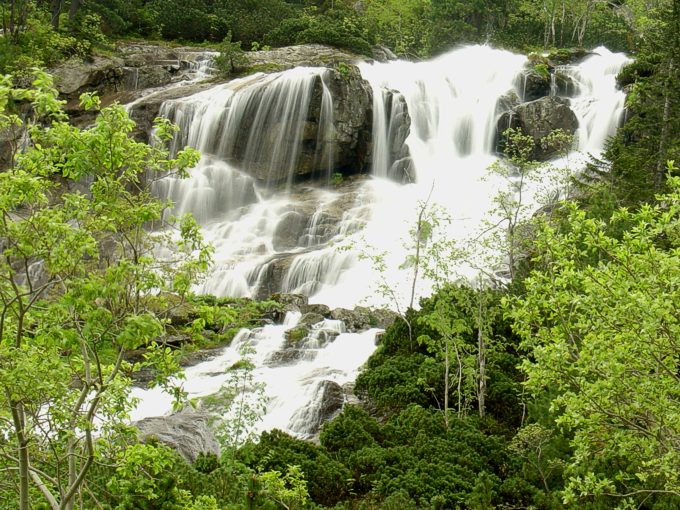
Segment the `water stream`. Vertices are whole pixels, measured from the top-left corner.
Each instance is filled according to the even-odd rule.
[[[215,268],[197,291],[222,296],[263,296],[264,290],[303,293],[313,302],[350,308],[362,303],[405,307],[410,275],[400,268],[408,252],[404,245],[417,216],[418,204],[426,200],[441,207],[452,220],[441,234],[467,247],[488,221],[493,222],[493,198],[509,184],[487,171],[496,158],[494,143],[503,98],[510,92],[521,93],[516,87],[527,57],[482,45],[457,49],[430,61],[416,63],[401,61],[360,65],[361,73],[374,90],[372,176],[334,188],[292,185],[295,169],[306,156],[315,168],[332,168],[329,153],[320,142],[312,152],[300,150],[314,144],[307,109],[315,89],[323,94],[321,111],[317,113],[317,134],[332,129],[333,100],[324,84],[325,69],[303,68],[268,75],[258,74],[236,80],[189,97],[165,103],[161,112],[182,127],[178,146],[188,144],[202,151],[202,160],[189,180],[164,179],[157,184],[156,193],[175,202],[175,213],[193,212],[203,227],[206,238],[215,245]],[[216,358],[188,369],[185,386],[191,398],[212,394],[226,381],[245,341],[255,349],[256,379],[265,384],[268,404],[260,429],[280,428],[307,438],[315,432],[324,380],[343,385],[353,381],[360,366],[374,350],[375,329],[360,333],[344,333],[341,325],[329,320],[319,324],[303,348],[286,356],[284,332],[295,325],[300,316],[290,315],[286,324],[269,326],[243,333]],[[614,77],[628,58],[599,47],[581,63],[560,68],[574,83],[570,104],[580,124],[576,134],[579,153],[600,155],[606,139],[614,133],[623,110],[624,93],[616,89]],[[389,143],[407,110],[411,120],[407,143],[412,166],[407,183],[393,181],[395,160]],[[156,391],[136,390],[142,401],[132,418],[164,414],[170,410],[170,399]],[[470,279],[484,263],[480,249],[478,260],[455,263],[457,273]],[[379,272],[361,254],[367,251],[385,252],[385,269]],[[572,154],[568,160],[553,163],[576,172],[583,159]],[[386,300],[375,292],[381,281],[395,293]],[[428,293],[428,282],[421,282],[420,295]],[[288,178],[271,177],[282,170]]]

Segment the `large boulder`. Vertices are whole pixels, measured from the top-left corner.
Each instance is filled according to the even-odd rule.
[[[411,119],[404,96],[396,91],[388,90],[383,95],[385,103],[386,131],[386,177],[401,183],[415,182],[415,172],[408,145],[406,143],[411,127]],[[374,175],[377,169],[373,169]]]
[[[323,423],[330,420],[338,414],[344,405],[345,399],[344,389],[337,382],[326,380],[321,381],[316,389],[312,402],[307,406],[297,411],[290,420],[295,425],[295,432],[300,435],[308,439],[314,437],[319,431]]]
[[[224,111],[217,127],[213,128],[204,150],[230,160],[265,186],[277,186],[283,183],[319,178],[328,179],[334,173],[351,174],[361,172],[367,167],[372,123],[372,90],[367,81],[363,80],[357,67],[349,63],[310,75],[311,82],[296,81],[291,87],[284,76],[279,80],[255,79],[239,91],[238,97]],[[221,126],[228,126],[229,132],[226,141]],[[282,105],[300,105],[290,110]],[[307,99],[306,112],[300,110]],[[200,122],[200,117],[195,117],[193,122]]]
[[[500,114],[511,111],[515,108],[521,103],[520,99],[518,95],[514,90],[511,90],[506,93],[498,98],[496,105],[496,113]]]
[[[336,308],[331,311],[331,319],[340,320],[345,324],[347,331],[354,332],[364,331],[373,328],[380,328],[384,329],[390,326],[397,317],[396,313],[386,309],[374,309],[358,306],[351,310],[343,308]]]
[[[326,305],[322,304],[308,304],[300,307],[301,313],[306,314],[311,313],[320,315],[325,318],[329,318],[331,312],[330,308]]]
[[[60,94],[68,98],[77,97],[83,92],[96,91],[101,94],[118,90],[123,78],[123,60],[119,58],[94,56],[87,61],[80,61],[76,59],[72,59],[49,71],[54,76],[56,87]]]
[[[202,83],[194,83],[155,92],[145,97],[137,99],[130,107],[130,115],[136,124],[133,134],[139,141],[149,142],[154,119],[158,117],[163,103],[191,95],[202,91],[214,86],[214,84]]]
[[[156,440],[174,449],[189,462],[194,462],[200,453],[210,453],[219,456],[220,448],[218,443],[208,425],[208,415],[187,409],[169,416],[147,418],[135,423],[138,430],[138,435],[141,441]]]
[[[306,168],[305,161],[313,161],[319,166],[311,168],[311,172],[327,172],[326,162],[331,160],[334,172],[341,172],[346,174],[357,173],[363,170],[369,162],[369,147],[372,131],[372,89],[369,83],[362,78],[358,68],[350,63],[329,70],[315,83],[307,121],[311,130],[304,138],[300,169]],[[328,90],[333,100],[332,129],[320,131],[322,118],[324,88]]]
[[[509,128],[521,129],[523,133],[531,136],[534,140],[533,158],[540,161],[548,160],[555,155],[555,148],[545,147],[541,144],[541,139],[558,129],[573,135],[578,127],[578,119],[569,106],[569,100],[558,97],[545,97],[534,101],[518,105],[511,112],[507,112],[500,116],[497,126],[499,146],[502,145],[502,133]]]
[[[549,73],[545,73],[539,72],[532,68],[524,70],[518,78],[517,89],[519,90],[522,100],[526,102],[533,101],[549,95],[551,90],[551,81]]]
[[[140,67],[123,67],[122,87],[126,90],[136,90],[157,87],[166,85],[172,82],[174,76],[178,70],[175,66],[161,65],[151,65]]]

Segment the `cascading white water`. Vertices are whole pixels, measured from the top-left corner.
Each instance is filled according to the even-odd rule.
[[[577,66],[564,66],[561,71],[574,80],[578,93],[571,101],[571,106],[579,121],[579,128],[576,134],[578,141],[578,150],[584,153],[600,154],[606,141],[615,131],[619,124],[625,103],[625,92],[616,88],[616,76],[622,68],[631,59],[620,53],[613,53],[603,47],[598,47],[592,51],[592,55]]]
[[[255,425],[257,431],[279,428],[302,437],[311,437],[318,431],[319,417],[317,410],[321,407],[323,394],[319,389],[330,384],[338,388],[355,380],[359,368],[373,351],[375,334],[378,330],[373,329],[360,333],[346,333],[341,321],[326,320],[314,325],[310,336],[293,349],[286,345],[285,331],[295,327],[300,317],[300,313],[290,312],[282,325],[270,325],[251,330],[243,329],[235,338],[230,346],[226,348],[215,358],[186,369],[184,387],[189,399],[200,398],[217,393],[223,385],[227,385],[242,356],[241,351],[245,345],[253,351],[251,360],[256,367],[252,376],[259,383],[263,383],[267,411],[262,420]],[[135,388],[132,396],[142,400],[130,417],[135,421],[151,416],[159,416],[170,412],[172,408],[172,397],[158,388],[152,390]]]
[[[306,135],[311,97],[316,83],[322,84],[322,99],[319,126],[319,136],[331,129],[332,115],[331,97],[323,82],[324,69],[299,67],[283,73],[265,74],[259,73],[219,86],[184,99],[165,102],[159,114],[171,120],[181,128],[174,142],[174,149],[188,145],[197,149],[203,154],[213,155],[227,161],[236,161],[266,185],[283,181],[290,185],[301,156],[301,147]],[[314,157],[329,164],[329,151],[318,151]]]
[[[323,70],[302,68],[271,75],[253,75],[165,105],[162,112],[182,127],[178,145],[190,144],[205,153],[192,178],[182,182],[167,178],[157,184],[156,192],[175,201],[175,212],[194,212],[201,222],[207,239],[215,246],[215,267],[199,291],[216,295],[257,296],[263,289],[308,293],[312,302],[351,307],[367,299],[376,303],[375,286],[382,281],[394,294],[387,304],[405,306],[409,274],[399,269],[407,255],[402,243],[416,219],[418,203],[427,200],[442,207],[453,220],[444,235],[462,244],[477,236],[504,182],[488,175],[487,167],[496,160],[494,142],[502,97],[515,88],[527,58],[481,45],[458,49],[429,62],[414,63],[399,61],[359,66],[374,90],[373,177],[335,190],[315,188],[266,189],[260,185],[273,180],[272,174],[287,176],[281,181],[290,184],[301,144],[309,141],[307,107],[315,83],[323,82]],[[350,382],[374,348],[373,333],[327,335],[319,342],[319,331],[341,326],[327,323],[314,330],[301,354],[289,363],[280,363],[285,330],[294,325],[292,318],[287,325],[271,326],[240,335],[218,358],[188,369],[186,387],[192,397],[214,393],[228,376],[225,372],[238,358],[238,346],[247,340],[255,346],[256,378],[266,383],[270,401],[261,428],[277,427],[304,436],[310,434],[309,422],[314,422],[323,381]],[[627,58],[599,47],[584,62],[559,70],[574,79],[576,92],[570,101],[580,124],[578,134],[579,150],[599,154],[607,137],[614,133],[623,107],[623,93],[615,89],[614,77]],[[393,141],[406,105],[411,121],[407,143],[413,165],[406,185],[391,180],[395,158]],[[155,392],[137,391],[142,401],[135,418],[169,412],[169,401]],[[333,99],[324,85],[317,135],[330,140]],[[360,253],[367,249],[384,251],[385,268],[378,273]],[[469,277],[475,273],[469,265],[460,265],[458,272]],[[324,160],[330,153],[317,149],[313,159]],[[418,292],[427,293],[426,281]]]

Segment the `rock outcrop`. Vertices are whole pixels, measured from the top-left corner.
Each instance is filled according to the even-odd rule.
[[[555,130],[559,129],[569,134],[574,134],[578,127],[578,119],[569,106],[569,100],[558,97],[543,97],[543,98],[516,106],[512,111],[504,113],[499,119],[497,126],[499,144],[502,145],[502,133],[509,128],[520,128],[524,134],[531,136],[534,140],[533,158],[540,161],[548,160],[555,155],[555,149],[541,145],[541,139]]]
[[[415,171],[408,146],[406,142],[411,130],[411,119],[405,99],[401,93],[389,90],[385,97],[385,116],[388,121],[386,137],[387,149],[387,169],[386,177],[401,183],[415,182]]]
[[[94,56],[88,61],[70,60],[51,70],[55,80],[55,84],[60,94],[68,98],[78,97],[82,92],[96,91],[101,95],[119,90],[122,82],[124,61],[120,58],[114,57],[104,57]]]
[[[520,92],[521,97],[524,102],[530,102],[549,95],[551,88],[551,81],[549,73],[540,73],[533,69],[526,69],[519,78],[519,82],[517,83],[517,87]]]
[[[372,88],[361,76],[357,67],[351,64],[345,64],[336,68],[331,68],[315,77],[299,141],[297,128],[287,120],[262,109],[277,105],[278,101],[264,100],[267,89],[263,87],[253,93],[246,111],[242,114],[238,131],[227,153],[220,155],[231,159],[261,183],[270,186],[292,181],[306,180],[319,177],[327,179],[332,173],[352,174],[361,172],[368,165],[372,123]],[[289,167],[288,154],[279,161],[270,161],[266,155],[276,151],[278,146],[295,147],[296,143],[299,150],[293,165]],[[257,146],[253,147],[252,132],[272,133],[272,138],[258,136]],[[330,96],[332,100],[332,111],[328,111],[328,105],[324,100]],[[262,119],[267,119],[264,125],[259,124]],[[296,100],[291,96],[288,100]]]
[[[97,92],[100,96],[127,91],[134,91],[163,86],[175,82],[190,78],[199,68],[201,62],[210,57],[211,52],[187,47],[172,48],[149,44],[123,44],[118,47],[118,57],[94,56],[84,60],[72,59],[50,70],[55,78],[55,85],[62,96],[68,99],[75,99],[84,92]]]
[[[355,332],[364,331],[371,328],[380,328],[384,329],[390,326],[396,320],[397,314],[387,309],[372,309],[358,306],[351,310],[342,308],[337,308],[331,311],[331,318],[343,321],[346,327],[348,332]]]
[[[320,382],[315,392],[313,402],[307,407],[298,411],[291,419],[291,422],[304,423],[304,429],[298,431],[308,439],[312,438],[318,434],[322,424],[330,420],[338,414],[344,405],[345,399],[344,389],[335,381],[325,380]]]
[[[245,53],[252,71],[263,71],[268,72],[284,70],[299,66],[314,67],[331,67],[340,63],[351,63],[364,59],[355,54],[342,50],[319,44],[304,44]]]
[[[359,172],[365,168],[368,163],[369,147],[372,131],[372,89],[367,81],[363,79],[358,68],[352,64],[332,69],[324,77],[324,81],[333,99],[333,129],[328,133],[317,133],[317,140],[325,151],[328,146],[331,150],[330,159],[334,167],[334,171],[350,174]],[[310,110],[311,114],[310,119],[319,119],[321,111],[322,95],[322,87],[319,82],[315,87],[312,104]]]
[[[220,448],[218,443],[208,425],[208,418],[206,414],[187,409],[169,416],[147,418],[135,423],[140,440],[144,442],[152,438],[174,449],[189,462],[194,462],[200,453],[210,453],[219,456]]]
[[[182,86],[175,87],[153,93],[135,102],[130,111],[130,115],[136,124],[133,134],[135,138],[148,143],[154,119],[158,117],[160,112],[161,107],[164,102],[189,96],[215,86],[211,83],[193,83]]]

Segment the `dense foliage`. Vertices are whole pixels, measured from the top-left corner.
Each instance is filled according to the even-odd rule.
[[[490,42],[497,45],[524,50],[539,48],[574,46],[587,47],[603,44],[614,50],[635,50],[648,42],[655,29],[655,23],[646,23],[671,3],[662,0],[650,2],[639,0],[608,2],[596,0],[505,0],[501,1],[477,0],[366,0],[358,3],[347,0],[302,2],[291,0],[199,0],[189,3],[179,0],[2,0],[1,4],[4,37],[0,38],[0,70],[20,70],[35,65],[52,65],[69,57],[83,57],[107,47],[107,41],[120,37],[162,38],[172,40],[218,43],[231,35],[230,41],[241,44],[244,50],[304,43],[322,43],[369,55],[373,46],[382,45],[403,56],[424,57],[439,53],[457,44]]]
[[[9,166],[0,176],[0,508],[195,509],[400,508],[674,509],[680,507],[680,346],[678,340],[680,162],[680,14],[677,1],[446,0],[383,0],[315,2],[204,0],[187,3],[174,0],[3,0],[0,68],[27,84],[28,69],[106,50],[110,39],[127,36],[221,43],[223,68],[236,72],[244,49],[308,42],[331,44],[367,54],[378,43],[402,55],[426,56],[463,42],[489,41],[515,48],[606,45],[636,52],[636,59],[618,78],[628,92],[628,119],[603,156],[578,180],[576,202],[559,204],[516,230],[532,237],[510,256],[510,285],[472,288],[447,281],[387,330],[354,386],[362,406],[348,406],[323,428],[317,445],[272,430],[240,447],[227,436],[245,424],[221,425],[222,456],[203,455],[191,463],[155,440],[141,445],[126,424],[131,376],[149,369],[159,385],[177,368],[177,352],[229,343],[237,330],[279,312],[276,303],[189,296],[189,285],[207,268],[210,252],[191,217],[177,220],[179,238],[169,239],[146,227],[161,220],[168,205],[153,198],[143,184],[157,172],[185,172],[197,159],[190,149],[172,158],[161,144],[150,146],[131,139],[133,124],[122,106],[101,108],[96,96],[82,96],[82,108],[100,112],[88,130],[70,126],[47,74],[36,74],[31,87],[17,87],[8,77],[0,80],[0,124]],[[153,245],[173,241],[177,259],[161,261],[150,255]],[[175,351],[156,343],[169,335],[182,338],[184,350]],[[233,370],[246,386],[253,368],[246,360]],[[155,127],[161,142],[171,141],[174,127],[162,122]],[[522,172],[522,160],[508,159],[515,172]],[[238,387],[218,399],[237,399]]]

